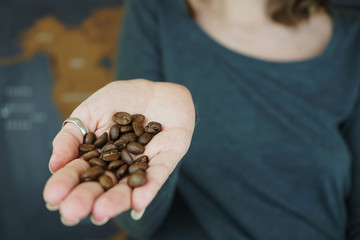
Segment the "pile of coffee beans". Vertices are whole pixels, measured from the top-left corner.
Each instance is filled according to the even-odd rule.
[[[113,124],[108,132],[104,132],[98,137],[92,132],[87,133],[84,137],[84,142],[78,148],[81,157],[89,163],[91,167],[80,175],[81,182],[94,181],[98,181],[104,190],[108,190],[124,177],[128,175],[127,183],[129,187],[133,188],[141,186],[146,183],[146,170],[148,167],[148,155],[138,155],[144,153],[145,149],[145,145],[149,143],[154,136],[161,131],[161,124],[157,122],[149,122],[144,128],[143,123],[146,117],[141,114],[130,114],[126,112],[118,112],[113,115],[114,126]]]

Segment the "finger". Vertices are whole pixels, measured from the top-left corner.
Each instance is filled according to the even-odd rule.
[[[83,143],[84,136],[78,127],[73,123],[67,122],[60,131],[57,135],[53,141],[53,152],[50,158],[49,165],[49,169],[52,173],[65,166],[69,162],[79,156],[78,147],[79,144]],[[71,115],[71,117],[78,118],[85,126],[90,132],[94,132],[97,126],[98,120],[92,116],[92,112],[91,105],[88,100],[86,100],[76,108]]]
[[[147,176],[147,182],[143,186],[133,189],[132,194],[131,204],[134,209],[139,212],[145,209],[155,197],[157,193],[161,187],[165,182],[173,170],[180,159],[182,154],[177,152],[173,150],[168,150],[170,151],[161,152],[152,159],[149,163],[149,167],[146,172]]]
[[[95,202],[92,212],[93,217],[96,222],[104,222],[104,220],[109,219],[116,216],[121,213],[129,209],[130,209],[130,202],[131,190],[124,181],[122,181],[110,189],[99,197]]]
[[[146,208],[154,198],[161,187],[165,182],[180,160],[186,152],[189,146],[191,137],[191,133],[182,128],[169,128],[171,129],[166,129],[155,136],[149,144],[148,144],[144,154],[149,156],[149,167],[147,170],[147,183],[140,187],[134,189],[132,195],[132,207],[139,212]]]
[[[49,163],[49,168],[51,172],[55,172],[64,166],[69,162],[79,156],[78,146],[83,142],[83,136],[81,132],[76,125],[71,123],[67,123],[57,135],[53,141],[53,151]]]
[[[67,197],[63,201],[60,206],[60,213],[64,221],[68,223],[76,223],[88,216],[89,212],[90,213],[96,198],[104,191],[98,182],[84,182],[75,187]]]
[[[79,182],[79,177],[82,172],[89,168],[89,164],[84,160],[80,159],[76,159],[69,163],[63,168],[50,177],[46,184],[44,188],[43,196],[46,203],[47,203],[51,206],[59,206],[60,204],[70,192]]]

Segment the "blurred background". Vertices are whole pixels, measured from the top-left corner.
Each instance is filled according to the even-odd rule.
[[[51,141],[59,130],[64,119],[70,115],[74,108],[92,93],[114,79],[114,63],[116,59],[116,50],[123,8],[122,0],[70,0],[56,1],[38,0],[8,1],[0,0],[0,157],[1,161],[0,174],[1,187],[0,210],[0,240],[53,239],[90,239],[122,239],[118,228],[111,222],[101,227],[93,226],[88,219],[82,222],[76,227],[70,228],[62,225],[58,213],[47,211],[42,196],[42,190],[46,181],[51,175],[48,169],[48,161],[52,150]]]
[[[114,79],[116,56],[116,49],[121,28],[123,9],[123,0],[65,0],[59,1],[37,0],[0,0],[0,179],[1,183],[0,210],[0,240],[55,239],[77,240],[125,239],[124,235],[111,221],[102,227],[93,226],[88,219],[80,223],[77,227],[69,228],[62,225],[58,213],[46,210],[42,195],[43,186],[50,175],[48,168],[48,161],[52,150],[51,141],[59,130],[64,119],[70,115],[74,108],[92,93]],[[337,0],[332,3],[337,6],[352,9],[360,6],[360,0]]]

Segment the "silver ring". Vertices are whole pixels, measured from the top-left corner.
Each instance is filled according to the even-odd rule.
[[[83,135],[84,137],[88,132],[88,131],[86,127],[81,121],[80,119],[72,117],[65,119],[62,125],[63,128],[65,124],[69,122],[74,123],[79,129]]]

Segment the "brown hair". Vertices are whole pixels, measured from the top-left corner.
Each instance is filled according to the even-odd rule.
[[[279,23],[289,26],[295,26],[302,21],[309,19],[312,13],[316,12],[320,10],[324,10],[328,11],[330,2],[330,0],[268,0],[267,7],[267,11],[272,20]]]

